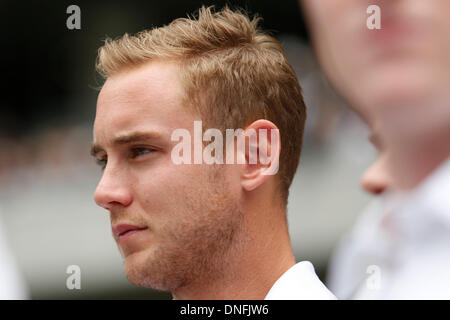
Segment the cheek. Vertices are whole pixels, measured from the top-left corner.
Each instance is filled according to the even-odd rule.
[[[194,198],[204,187],[206,179],[204,170],[202,170],[200,165],[192,165],[184,164],[176,165],[169,162],[167,165],[155,167],[144,175],[139,176],[139,184],[136,185],[136,196],[143,205],[146,213],[152,213],[155,217],[161,214],[168,216],[175,214],[181,210],[186,203],[186,198]]]
[[[136,183],[133,190],[134,192],[134,198],[143,214],[145,219],[150,223],[156,227],[161,216],[164,216],[169,210],[170,205],[174,200],[174,185],[177,181],[176,175],[166,167],[159,166],[157,167],[153,167],[146,171],[140,171],[138,176],[135,177]]]
[[[315,48],[317,51],[321,64],[332,74],[336,73],[338,68],[336,61],[340,63],[346,60],[349,55],[353,53],[357,34],[360,33],[365,22],[365,7],[353,1],[333,1],[327,0],[323,1],[316,1],[308,0],[307,13],[309,17],[310,30],[311,30]]]
[[[304,10],[308,17],[314,19],[314,20],[321,19],[328,17],[334,13],[338,13],[337,9],[341,6],[340,1],[326,0],[319,1],[313,0],[303,0],[301,2]]]
[[[242,180],[241,174],[245,169],[244,165],[240,164],[232,164],[226,165],[222,168],[221,174],[219,179],[222,180],[221,186],[226,189],[227,194],[231,197],[235,199],[239,198],[241,193],[243,189],[241,184]]]
[[[447,16],[450,11],[450,1],[444,0],[445,2],[441,6],[442,11],[436,12],[436,16],[439,16],[440,28],[441,32],[437,38],[438,42],[436,47],[440,54],[443,59],[439,61],[447,66],[446,71],[448,76],[450,72],[450,32],[449,34],[450,26],[450,18]]]
[[[344,25],[348,20],[349,17],[358,13],[364,17],[368,3],[365,7],[361,0],[348,0],[344,1],[328,0],[323,0],[319,1],[315,0],[304,0],[302,6],[307,18],[315,27],[319,25],[324,26],[331,30],[340,25]]]

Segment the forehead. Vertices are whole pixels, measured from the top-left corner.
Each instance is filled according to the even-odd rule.
[[[194,115],[183,104],[184,91],[178,78],[179,70],[175,63],[157,61],[129,69],[124,70],[107,79],[98,97],[96,117],[94,125],[94,140],[107,140],[123,132],[138,130],[142,131],[151,130],[169,130],[181,126]]]

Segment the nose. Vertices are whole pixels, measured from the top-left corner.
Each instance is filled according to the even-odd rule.
[[[94,196],[95,201],[99,206],[104,208],[109,211],[113,208],[117,206],[122,206],[127,207],[132,201],[132,194],[129,187],[126,182],[126,180],[118,171],[111,168],[106,167],[103,173],[103,175],[95,191]]]
[[[391,187],[391,179],[386,166],[382,158],[378,158],[363,174],[361,178],[361,183],[362,187],[365,191],[374,195],[379,195],[387,189]]]

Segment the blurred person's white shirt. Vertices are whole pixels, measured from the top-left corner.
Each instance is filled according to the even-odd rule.
[[[373,202],[359,218],[353,230],[342,241],[332,257],[327,278],[328,287],[339,299],[450,299],[450,159],[447,159],[444,163],[413,190],[407,193],[388,193]]]
[[[2,222],[0,219],[0,300],[11,300],[15,299],[19,300],[28,299],[28,289],[21,275],[16,266],[15,260],[8,247],[4,231],[2,227]]]
[[[264,300],[324,300],[337,299],[325,286],[320,280],[316,274],[313,265],[308,261],[303,261],[297,263],[285,272],[274,284],[266,296]]]

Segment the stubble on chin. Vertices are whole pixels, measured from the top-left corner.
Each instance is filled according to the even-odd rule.
[[[224,275],[232,262],[238,247],[242,245],[243,216],[240,210],[236,198],[231,195],[223,177],[216,173],[211,178],[207,188],[204,188],[205,192],[184,192],[184,213],[178,218],[165,225],[160,231],[162,238],[157,247],[150,247],[127,258],[125,265],[125,270],[128,280],[136,285],[157,290],[172,292],[179,288],[191,285],[195,282],[216,281]]]

